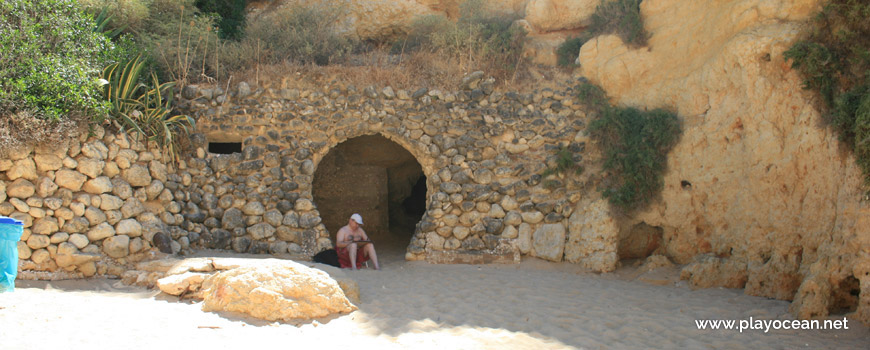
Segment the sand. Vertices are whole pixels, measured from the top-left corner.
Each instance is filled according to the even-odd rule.
[[[432,265],[425,262],[406,262],[398,255],[381,254],[383,271],[365,270],[346,272],[359,282],[361,301],[357,312],[300,324],[270,323],[239,315],[201,312],[199,301],[183,300],[153,290],[122,285],[119,280],[99,279],[64,281],[17,281],[16,292],[0,294],[0,343],[1,349],[181,349],[282,348],[431,349],[674,349],[786,349],[805,348],[870,349],[870,329],[856,322],[848,322],[850,330],[745,330],[697,330],[695,319],[794,319],[787,311],[789,302],[744,295],[742,290],[724,289],[692,290],[677,279],[678,268],[668,267],[641,274],[637,268],[627,267],[610,274],[597,275],[570,264],[557,264],[526,257],[519,265]]]

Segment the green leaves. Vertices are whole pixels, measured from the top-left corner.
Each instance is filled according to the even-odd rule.
[[[623,42],[631,46],[637,47],[646,46],[649,35],[644,29],[642,17],[640,13],[640,4],[643,0],[602,0],[601,4],[596,7],[596,11],[591,17],[591,24],[587,30],[592,37],[603,34],[615,33],[622,38]]]
[[[814,19],[815,27],[804,39],[798,42],[784,53],[784,58],[792,60],[792,66],[803,74],[805,88],[818,91],[822,98],[821,110],[824,121],[835,130],[841,140],[854,150],[857,162],[864,172],[866,183],[870,184],[870,112],[870,42],[870,21],[866,21],[870,13],[870,2],[858,0],[831,0]]]
[[[151,85],[146,85],[139,82],[145,64],[140,55],[127,62],[121,62],[108,66],[103,72],[103,79],[108,82],[103,88],[104,98],[111,103],[112,109],[111,114],[125,129],[135,131],[144,136],[150,141],[154,141],[163,148],[164,152],[174,160],[178,159],[178,134],[188,134],[191,128],[195,127],[195,121],[188,115],[172,115],[171,98],[175,82],[160,83],[155,73],[151,73]]]
[[[598,110],[592,109],[596,116],[589,126],[590,134],[599,141],[600,146],[604,153],[604,169],[610,173],[604,182],[603,195],[613,205],[623,210],[629,211],[639,208],[648,203],[663,189],[663,174],[666,169],[667,154],[676,143],[682,131],[680,121],[674,113],[660,109],[649,111],[643,111],[633,108],[613,107],[606,103],[606,98],[598,87],[587,83],[578,87],[581,95],[581,101],[584,97]]]
[[[105,65],[113,46],[102,34],[93,32],[91,18],[79,10],[73,0],[0,0],[0,113],[10,113],[25,112],[41,118],[57,120],[72,114],[82,115],[87,114],[99,115],[103,113],[103,106],[96,82],[100,67]]]

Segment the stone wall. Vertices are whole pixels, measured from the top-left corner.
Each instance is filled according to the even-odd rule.
[[[24,231],[18,246],[22,278],[51,278],[92,276],[96,274],[122,274],[124,264],[150,257],[152,246],[170,254],[187,249],[191,242],[200,242],[198,230],[186,230],[181,227],[189,227],[183,215],[188,198],[187,188],[193,180],[190,174],[166,164],[159,151],[125,135],[108,134],[98,127],[94,136],[83,135],[81,139],[32,149],[17,150],[10,159],[0,159],[0,215],[9,216],[24,222]]]
[[[198,121],[198,129],[206,139],[197,145],[193,168],[207,172],[212,180],[225,178],[226,182],[212,186],[237,186],[239,180],[256,176],[260,180],[256,185],[289,189],[260,198],[265,209],[278,208],[285,218],[298,216],[300,228],[294,227],[296,220],[284,220],[275,230],[310,230],[316,245],[301,245],[307,254],[329,246],[334,234],[325,230],[320,213],[323,203],[315,203],[312,189],[313,177],[325,156],[339,144],[366,135],[380,135],[407,150],[421,166],[427,180],[426,212],[416,227],[405,258],[442,262],[517,261],[521,253],[556,261],[566,260],[566,252],[572,252],[569,260],[579,262],[594,258],[599,263],[589,264],[591,268],[608,272],[616,267],[616,241],[590,235],[568,240],[571,216],[583,216],[586,209],[575,210],[576,204],[584,194],[583,185],[590,177],[572,178],[553,175],[545,180],[540,175],[560,147],[568,147],[580,155],[585,148],[585,116],[569,89],[558,91],[546,90],[531,94],[492,92],[493,81],[478,73],[464,80],[462,91],[450,92],[420,90],[411,92],[384,88],[347,86],[337,83],[318,89],[256,89],[245,83],[229,94],[219,89],[189,87],[182,93],[185,107]],[[207,154],[205,142],[221,142],[235,139],[244,139],[242,154],[231,156]],[[586,240],[608,241],[589,251],[572,247],[585,244]],[[206,185],[195,182],[191,195],[200,196]],[[222,222],[219,212],[208,213],[209,221]],[[216,159],[228,159],[227,163],[216,164]],[[616,235],[615,229],[601,235]]]
[[[379,134],[391,147],[358,148],[344,156],[358,158],[355,167],[365,168],[370,161],[373,172],[363,177],[381,178],[376,190],[356,190],[353,182],[332,185],[360,198],[376,198],[360,208],[372,230],[389,225],[389,209],[371,215],[369,207],[394,206],[411,192],[421,169],[426,180],[425,213],[409,235],[406,259],[446,263],[518,262],[521,254],[557,261],[568,260],[602,272],[616,268],[616,231],[609,219],[576,226],[590,209],[600,216],[607,206],[578,206],[579,199],[593,200],[586,193],[591,176],[540,175],[546,167],[554,165],[556,150],[567,146],[579,156],[585,151],[585,116],[569,88],[557,91],[547,89],[531,94],[493,92],[494,82],[479,72],[468,76],[459,92],[393,90],[334,85],[318,89],[254,89],[242,82],[230,95],[220,90],[189,86],[181,92],[182,108],[196,117],[198,133],[193,134],[178,163],[165,161],[157,149],[124,134],[103,131],[60,145],[41,146],[0,161],[0,213],[25,221],[25,232],[19,245],[21,278],[64,278],[106,274],[120,276],[131,264],[153,256],[158,251],[177,253],[202,248],[306,258],[333,245],[334,235],[326,226],[312,191],[315,176],[325,157],[340,144],[364,145]],[[241,153],[215,154],[207,152],[209,142],[230,142],[242,139]],[[330,184],[328,173],[318,180]],[[397,156],[399,149],[411,155]]]

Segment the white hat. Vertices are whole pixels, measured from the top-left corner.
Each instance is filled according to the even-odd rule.
[[[357,213],[356,213],[349,217],[360,225],[363,225],[363,221],[361,215]]]

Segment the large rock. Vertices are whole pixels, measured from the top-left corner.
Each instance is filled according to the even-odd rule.
[[[116,234],[119,235],[125,235],[131,237],[137,237],[142,236],[143,231],[143,227],[139,222],[134,219],[126,219],[118,222],[115,226]]]
[[[570,262],[579,264],[589,269],[602,272],[609,272],[615,270],[618,262],[617,247],[619,229],[614,219],[610,216],[606,200],[599,199],[594,201],[584,201],[579,203],[569,219],[568,236],[565,251],[565,259]]]
[[[84,183],[82,190],[88,193],[95,194],[101,194],[111,192],[113,187],[111,180],[106,176],[100,176]]]
[[[121,175],[123,179],[131,186],[136,187],[141,187],[150,185],[152,180],[151,176],[147,167],[138,164],[134,164],[127,169],[122,170]]]
[[[79,172],[71,170],[63,169],[55,172],[55,183],[59,186],[70,190],[76,192],[81,190],[82,186],[87,179],[87,177]]]
[[[40,176],[35,185],[36,187],[36,194],[41,197],[48,197],[54,194],[59,187],[56,183],[49,178],[44,176]]]
[[[53,217],[44,217],[35,220],[30,230],[35,234],[46,235],[50,235],[58,231],[59,227],[57,219]]]
[[[55,171],[60,169],[63,165],[62,159],[56,155],[52,154],[36,154],[34,158],[36,165],[37,170],[41,172],[51,171]]]
[[[36,188],[33,183],[23,178],[19,178],[10,184],[8,184],[6,190],[6,194],[10,197],[22,199],[26,199],[34,195]]]
[[[119,235],[107,238],[103,241],[102,248],[103,252],[107,255],[114,258],[122,258],[128,256],[129,252],[130,236]]]
[[[533,255],[537,257],[557,262],[562,260],[565,244],[566,231],[564,225],[559,223],[555,224],[546,224],[542,225],[533,233],[532,238]]]
[[[91,178],[95,178],[101,175],[105,165],[104,161],[92,158],[85,157],[77,160],[78,164],[76,170],[81,173]]]
[[[265,214],[265,208],[262,203],[258,202],[249,202],[242,208],[243,214],[250,216],[257,216]]]
[[[525,11],[526,15],[525,20],[538,32],[546,32],[569,29],[575,29],[586,26],[590,23],[590,19],[596,8],[602,2],[599,0],[531,0],[527,3]]]
[[[247,229],[247,231],[253,239],[258,240],[262,240],[274,236],[276,229],[272,226],[266,223],[259,223]]]
[[[230,208],[224,212],[221,222],[222,228],[229,230],[232,230],[236,228],[241,228],[245,227],[242,211],[238,209],[234,208]]]
[[[9,180],[16,180],[20,178],[31,180],[37,180],[36,166],[33,160],[29,158],[24,159],[15,161],[13,166],[5,173]]]
[[[104,222],[92,228],[87,232],[87,236],[88,240],[92,242],[104,239],[115,235],[115,229],[109,224]]]
[[[325,272],[307,267],[295,262],[266,259],[254,266],[242,267],[217,273],[206,279],[203,283],[202,295],[204,299],[202,307],[203,311],[227,311],[244,313],[254,317],[270,321],[288,321],[318,318],[340,313],[348,313],[357,309],[347,298],[338,283]]]

